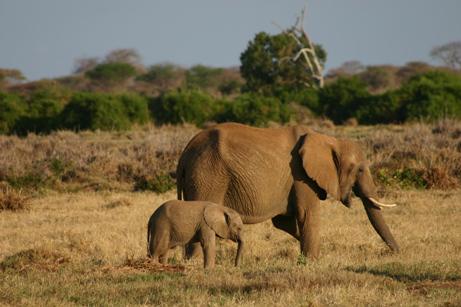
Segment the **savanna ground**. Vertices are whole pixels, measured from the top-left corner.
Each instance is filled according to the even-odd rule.
[[[143,183],[149,187],[148,172],[160,171],[163,175],[173,170],[181,149],[197,129],[190,127],[141,130],[124,134],[62,132],[43,137],[31,135],[27,138],[1,137],[0,178],[11,187],[2,191],[3,203],[28,203],[27,208],[20,210],[13,206],[0,211],[0,305],[164,305],[266,305],[270,306],[311,305],[397,305],[406,306],[461,305],[461,192],[459,188],[461,129],[458,123],[430,125],[415,124],[411,126],[336,128],[319,126],[319,130],[360,139],[368,152],[383,201],[399,203],[398,207],[385,210],[384,215],[401,248],[400,254],[391,254],[373,230],[359,201],[355,201],[351,210],[334,201],[325,201],[322,210],[322,236],[321,257],[316,263],[300,257],[298,242],[288,235],[272,227],[270,222],[245,227],[248,240],[242,266],[236,268],[231,265],[237,248],[234,243],[220,240],[218,244],[217,267],[214,271],[203,271],[201,258],[184,263],[180,249],[175,250],[167,267],[151,264],[146,257],[146,223],[155,208],[164,201],[175,197],[175,191],[159,194],[141,189]]]

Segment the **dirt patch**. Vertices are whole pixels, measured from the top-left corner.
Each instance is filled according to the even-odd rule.
[[[106,272],[117,273],[117,272],[121,273],[126,272],[126,273],[141,272],[147,273],[148,272],[166,272],[181,273],[185,271],[185,266],[181,265],[172,265],[168,264],[164,265],[159,263],[154,262],[147,258],[141,258],[137,259],[129,259],[125,261],[125,263],[119,266],[103,266],[102,271]]]

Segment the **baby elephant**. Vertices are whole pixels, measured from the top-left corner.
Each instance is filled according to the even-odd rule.
[[[211,202],[199,201],[185,201],[171,200],[161,205],[151,216],[148,223],[147,239],[148,245],[148,255],[156,261],[160,261],[164,265],[167,261],[167,253],[171,248],[189,243],[200,242],[204,252],[204,268],[213,268],[215,264],[215,241],[216,235],[221,238],[231,240],[238,243],[238,248],[235,260],[236,267],[240,263],[243,247],[242,232],[243,224],[241,218],[237,212],[231,209]]]

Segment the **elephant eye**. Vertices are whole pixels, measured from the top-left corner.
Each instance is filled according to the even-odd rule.
[[[355,166],[354,164],[351,164],[348,169],[348,173],[350,173],[354,170]]]

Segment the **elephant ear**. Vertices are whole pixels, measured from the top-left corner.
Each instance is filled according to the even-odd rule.
[[[228,238],[229,234],[229,230],[228,225],[229,218],[223,208],[219,206],[215,205],[210,205],[205,208],[204,213],[204,219],[206,223],[209,227],[213,229],[218,236],[222,238]]]
[[[315,181],[319,187],[336,199],[339,199],[339,182],[338,165],[339,161],[337,153],[337,141],[333,138],[313,132],[311,132],[305,135],[303,144],[301,146],[298,152],[302,160],[303,167],[308,177]]]

